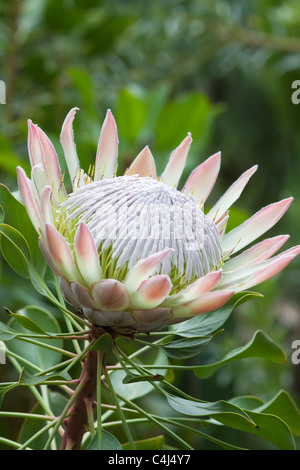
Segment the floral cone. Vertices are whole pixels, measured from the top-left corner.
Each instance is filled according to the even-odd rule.
[[[28,149],[32,169],[30,180],[22,168],[18,167],[18,182],[21,195],[31,221],[39,234],[40,247],[50,267],[58,278],[65,299],[84,314],[86,318],[98,326],[112,328],[120,332],[150,332],[221,307],[236,293],[250,288],[279,273],[300,251],[299,245],[273,257],[288,239],[288,234],[266,239],[243,250],[277,223],[292,202],[291,197],[267,206],[226,234],[230,206],[238,199],[257,166],[252,167],[239,177],[208,212],[204,214],[204,205],[216,181],[220,167],[220,153],[216,153],[194,169],[181,191],[176,189],[185,165],[192,139],[190,133],[172,153],[163,174],[158,178],[154,160],[148,147],[144,147],[123,176],[116,176],[118,145],[117,129],[112,113],[108,111],[100,133],[95,163],[92,171],[86,174],[80,167],[73,136],[72,124],[77,108],[72,108],[62,125],[61,140],[72,188],[68,194],[55,149],[42,130],[29,121]]]

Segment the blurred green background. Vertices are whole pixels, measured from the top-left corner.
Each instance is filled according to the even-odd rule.
[[[286,215],[268,235],[289,233],[291,237],[287,247],[300,243],[300,105],[292,103],[292,83],[300,78],[300,1],[252,0],[245,2],[238,0],[154,0],[150,1],[108,0],[0,0],[0,79],[6,83],[6,104],[0,104],[0,181],[12,190],[16,190],[16,167],[19,163],[28,170],[27,140],[27,118],[38,124],[51,138],[62,160],[62,151],[59,141],[60,128],[67,112],[76,105],[80,108],[74,123],[75,138],[80,160],[86,170],[94,159],[99,133],[107,108],[111,109],[116,119],[120,139],[119,175],[145,145],[149,144],[160,173],[168,159],[170,153],[190,131],[194,140],[182,182],[192,169],[216,151],[222,151],[222,169],[209,205],[244,171],[257,163],[260,168],[231,212],[231,227],[269,203],[292,195],[295,199]],[[282,388],[289,390],[299,407],[300,401],[300,366],[291,364],[292,341],[300,338],[300,259],[296,259],[283,273],[257,288],[265,296],[240,307],[230,320],[223,335],[198,361],[214,361],[231,349],[245,343],[257,329],[262,329],[282,346],[287,356],[286,364],[276,366],[260,361],[245,361],[224,367],[212,379],[200,381],[190,376],[177,378],[191,395],[206,400],[228,399],[234,395],[254,394],[268,401]],[[29,284],[19,277],[1,259],[0,318],[4,321],[3,305],[13,310],[28,304],[41,302]],[[13,439],[20,423],[4,422],[0,426],[9,426],[9,437]],[[248,436],[234,434],[235,443],[250,446]],[[160,403],[149,395],[146,403],[159,411]],[[15,404],[8,394],[3,405],[9,409]],[[196,448],[209,448],[208,444],[195,439]],[[27,406],[26,397],[18,396],[20,407]],[[6,366],[1,366],[0,375],[9,374]]]

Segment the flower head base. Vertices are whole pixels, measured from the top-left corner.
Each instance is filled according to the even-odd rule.
[[[116,175],[118,144],[116,124],[109,110],[101,129],[94,170],[87,175],[80,167],[73,136],[72,123],[77,107],[68,114],[62,127],[61,140],[72,185],[69,195],[64,184],[55,150],[45,133],[29,121],[28,147],[32,169],[31,180],[18,167],[18,182],[23,201],[32,222],[40,236],[40,247],[49,265],[59,279],[61,289],[67,301],[77,308],[91,321],[101,327],[109,327],[120,332],[149,332],[218,308],[227,302],[234,293],[251,288],[280,272],[300,251],[299,245],[272,257],[290,237],[283,235],[263,240],[237,255],[236,254],[271,228],[282,216],[290,205],[292,197],[265,207],[238,227],[226,234],[226,227],[230,207],[238,198],[257,167],[250,168],[231,186],[208,213],[204,214],[204,204],[214,185],[220,168],[220,153],[213,155],[193,171],[180,192],[177,188],[192,140],[189,134],[173,152],[163,174],[158,179],[153,157],[148,147],[143,149],[122,177]]]

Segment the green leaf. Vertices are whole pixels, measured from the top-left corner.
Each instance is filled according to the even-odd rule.
[[[190,92],[182,95],[169,102],[163,109],[158,120],[156,130],[157,147],[162,149],[175,148],[186,136],[188,132],[191,132],[193,139],[198,141],[206,132],[206,128],[210,119],[211,114],[214,112],[214,108],[206,95],[199,93],[191,93]]]
[[[279,417],[270,414],[262,413],[258,413],[253,411],[247,410],[247,413],[252,420],[256,423],[257,427],[253,428],[249,427],[246,422],[237,417],[234,421],[226,416],[218,416],[217,420],[223,424],[238,430],[248,432],[256,436],[264,439],[270,442],[281,450],[295,450],[295,443],[290,430],[286,423]]]
[[[8,341],[14,338],[18,335],[18,332],[14,330],[7,325],[2,322],[0,322],[0,340],[4,341]]]
[[[161,435],[153,437],[137,441],[135,441],[136,450],[151,450],[149,451],[158,450],[163,450],[165,441],[164,436]],[[123,450],[131,450],[131,446],[130,443],[126,443],[122,445]]]
[[[198,378],[205,378],[209,377],[219,369],[223,365],[236,360],[255,357],[264,359],[272,362],[279,363],[285,363],[286,357],[283,351],[278,344],[261,331],[259,330],[254,335],[250,341],[245,346],[235,349],[226,355],[223,359],[216,363],[200,366],[196,366],[192,369]]]
[[[130,142],[134,142],[137,137],[139,132],[142,128],[145,122],[147,115],[147,107],[145,101],[139,97],[137,92],[135,90],[128,88],[124,88],[120,91],[116,112],[116,120],[118,124],[118,130],[121,136],[125,139]]]
[[[59,373],[55,372],[51,374],[35,375],[29,374],[28,372],[24,371],[23,371],[20,378],[19,383],[20,385],[24,385],[28,386],[44,384],[48,381],[70,380],[73,378],[68,374],[69,373],[63,371]]]
[[[44,275],[46,263],[38,244],[38,235],[31,222],[23,204],[15,198],[6,186],[0,184],[0,205],[4,213],[4,219],[5,223],[20,232],[30,247],[31,259],[33,265],[40,275]]]
[[[260,406],[264,403],[261,399],[254,396],[250,396],[246,395],[248,396],[242,396],[234,397],[234,398],[230,400],[230,402],[241,408],[245,409],[246,410],[254,410],[259,406]]]
[[[15,313],[11,313],[10,315],[17,320],[18,323],[26,329],[35,333],[46,335],[47,333],[42,329],[31,319],[22,314]]]
[[[112,337],[109,333],[105,333],[102,335],[94,342],[92,348],[91,346],[91,350],[98,350],[108,354],[112,353],[113,347],[113,342]]]
[[[261,413],[261,412],[269,414],[274,415],[282,419],[289,427],[294,435],[300,436],[300,411],[293,400],[288,393],[284,390],[282,390],[272,399],[254,410]]]
[[[172,341],[166,345],[160,348],[170,357],[177,359],[185,359],[193,357],[198,354],[205,350],[212,340],[222,332],[220,329],[215,335],[194,337],[189,337],[177,340]]]
[[[179,413],[190,416],[209,417],[213,417],[218,420],[221,416],[229,414],[234,419],[236,415],[242,416],[242,419],[246,421],[248,425],[255,429],[256,423],[251,419],[247,413],[240,408],[233,404],[229,402],[222,400],[216,402],[194,401],[168,394],[167,397],[168,402],[172,409],[173,409]]]
[[[258,437],[265,439],[273,444],[281,450],[291,450],[295,448],[294,440],[289,428],[283,420],[276,416],[263,413],[259,413],[242,409],[232,403],[223,401],[213,402],[214,403],[188,400],[180,397],[169,395],[168,398],[169,405],[176,411],[182,414],[190,416],[208,417],[226,426],[242,431],[250,433]]]
[[[159,374],[151,375],[153,374],[143,375],[139,375],[131,373],[125,376],[122,382],[122,383],[126,384],[139,382],[144,381],[154,382],[155,381],[162,381],[166,378],[163,375]]]
[[[117,438],[110,433],[102,429],[101,432],[101,443],[100,445],[98,433],[96,433],[86,450],[122,450],[122,447]]]
[[[10,350],[42,369],[47,369],[59,363],[61,356],[59,352],[48,349],[42,346],[26,342],[26,348],[24,342],[17,338],[15,338],[10,340]],[[44,331],[59,333],[61,332],[58,322],[52,314],[46,310],[27,307],[26,310],[26,316],[40,327]],[[63,343],[62,339],[39,338],[39,342],[43,344],[49,344],[62,349]],[[19,333],[25,334],[29,332],[14,318],[12,318],[9,326],[11,326]]]
[[[95,115],[95,99],[93,93],[94,87],[89,73],[83,69],[73,67],[69,67],[67,72],[72,81],[74,86],[79,92],[83,102],[85,108],[90,115]]]
[[[24,237],[19,231],[12,227],[6,224],[0,224],[1,244],[1,250],[4,257],[7,262],[12,268],[15,271],[20,275],[26,278],[30,278],[29,268],[30,258],[30,250],[28,245]]]

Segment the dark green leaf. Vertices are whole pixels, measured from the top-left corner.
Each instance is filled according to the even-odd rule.
[[[195,366],[193,369],[195,374],[200,378],[205,378],[209,377],[219,369],[220,367],[229,362],[241,359],[255,357],[277,363],[281,363],[285,362],[286,358],[285,354],[278,344],[277,344],[270,338],[261,331],[260,330],[255,333],[253,337],[245,346],[235,349],[226,355],[223,359],[216,363],[200,366]]]
[[[113,342],[112,337],[109,333],[105,333],[102,335],[94,342],[92,348],[91,346],[91,350],[98,350],[103,352],[107,354],[109,354],[112,352],[113,346]]]
[[[284,421],[276,416],[263,413],[259,413],[248,410],[244,410],[229,402],[221,401],[212,403],[208,402],[201,402],[189,400],[180,397],[176,397],[169,395],[168,400],[169,404],[174,410],[180,413],[191,416],[208,417],[224,425],[241,431],[248,432],[256,436],[267,440],[282,450],[291,450],[295,448],[294,440],[289,428]]]
[[[282,390],[271,400],[262,405],[254,410],[257,412],[274,415],[282,419],[289,427],[294,435],[300,436],[300,411],[293,400],[288,393],[284,390]]]
[[[255,428],[256,424],[249,416],[245,411],[229,402],[222,400],[216,402],[194,401],[168,394],[167,398],[168,402],[172,409],[182,414],[191,416],[208,417],[213,417],[216,419],[218,419],[224,415],[230,414],[234,417],[237,415],[241,416],[243,420],[245,420],[249,426]]]
[[[274,415],[263,413],[259,413],[247,410],[247,413],[252,420],[256,422],[257,428],[249,427],[246,422],[237,417],[235,420],[231,420],[230,417],[223,415],[224,416],[213,417],[223,424],[238,430],[248,432],[258,437],[265,439],[273,444],[278,448],[282,450],[295,450],[295,443],[290,430],[286,423],[280,418]]]
[[[102,429],[101,432],[101,444],[99,441],[99,437],[97,433],[95,435],[86,450],[122,450],[122,447],[118,440],[110,433]]]
[[[122,382],[122,383],[126,384],[140,382],[145,381],[152,382],[157,381],[161,381],[165,379],[165,378],[163,375],[159,374],[151,375],[153,374],[143,375],[139,375],[130,373],[125,376]]]
[[[212,340],[222,332],[220,331],[213,335],[209,336],[189,337],[177,340],[172,341],[166,345],[160,348],[170,357],[177,359],[185,359],[193,357],[198,354],[205,350]]]

